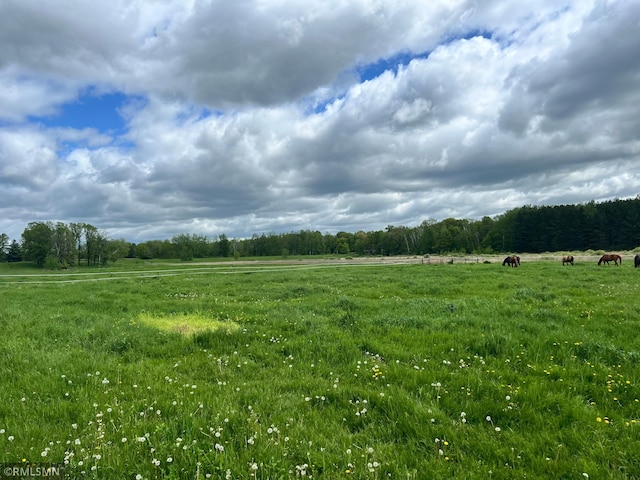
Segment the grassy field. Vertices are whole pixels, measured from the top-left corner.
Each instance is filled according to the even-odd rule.
[[[640,478],[640,273],[628,260],[620,267],[581,262],[572,267],[549,261],[526,262],[519,268],[502,267],[498,262],[419,265],[285,264],[123,264],[114,268],[57,273],[4,265],[0,269],[0,462],[65,464],[68,478],[123,479],[287,479],[291,478],[418,479],[625,479]]]

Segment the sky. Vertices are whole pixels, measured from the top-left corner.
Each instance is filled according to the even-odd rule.
[[[57,0],[0,0],[0,232],[18,241],[30,221],[89,222],[112,238],[138,243],[183,234],[245,238],[254,235],[312,230],[328,233],[384,230],[389,225],[411,227],[448,218],[477,220],[525,205],[561,205],[637,197],[640,192],[640,7],[638,0],[392,0]]]

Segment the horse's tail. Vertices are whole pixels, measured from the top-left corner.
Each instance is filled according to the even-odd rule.
[[[603,261],[603,258],[601,257],[597,264],[599,267]]]

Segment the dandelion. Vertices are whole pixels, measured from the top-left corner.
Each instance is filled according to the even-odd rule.
[[[172,463],[173,459],[172,457],[168,457],[166,461],[168,463]]]
[[[492,422],[492,420],[491,416],[487,415],[486,417],[486,421],[491,422]]]
[[[127,442],[127,438],[125,437],[123,437],[121,441],[123,442],[121,443],[125,443]]]
[[[495,431],[498,432],[502,431],[501,430],[501,428],[499,427],[495,427]]]
[[[224,452],[224,446],[218,443],[215,444],[215,449],[220,452]]]
[[[8,435],[8,441],[12,442],[13,440],[14,442],[14,436],[10,435],[9,437]]]
[[[142,443],[146,441],[146,437],[142,436],[141,437],[137,437],[137,441],[141,443]]]

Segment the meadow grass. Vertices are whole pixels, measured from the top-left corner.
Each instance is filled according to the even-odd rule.
[[[0,462],[64,463],[69,478],[121,479],[458,478],[465,479],[640,478],[640,364],[640,304],[636,303],[640,273],[630,265],[598,267],[592,262],[563,267],[557,262],[538,261],[510,269],[497,263],[410,265],[168,265],[137,263],[99,271],[81,270],[43,276],[26,267],[0,270],[0,379]]]

